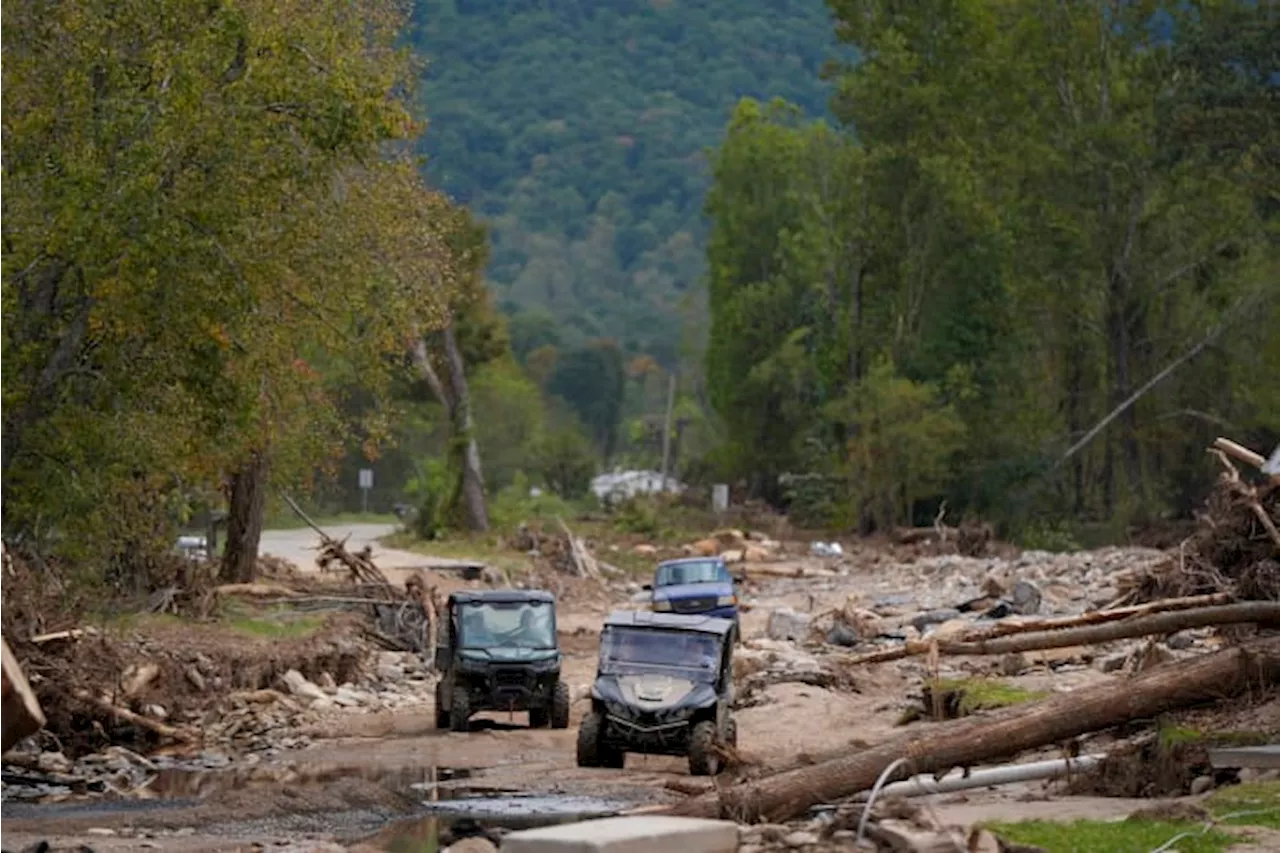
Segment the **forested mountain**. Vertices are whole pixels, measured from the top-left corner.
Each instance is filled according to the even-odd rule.
[[[621,0],[605,3],[582,0],[418,0],[413,46],[429,63],[423,89],[430,125],[422,140],[431,179],[490,225],[493,246],[489,274],[499,308],[512,316],[512,343],[519,356],[556,338],[561,348],[576,347],[592,337],[615,337],[628,352],[647,352],[670,365],[678,342],[682,304],[705,269],[704,197],[709,181],[705,150],[719,144],[735,102],[742,96],[784,98],[816,116],[826,112],[830,90],[820,77],[821,67],[837,50],[829,13],[822,0]]]

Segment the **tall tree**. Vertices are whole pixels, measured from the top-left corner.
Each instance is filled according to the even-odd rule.
[[[333,446],[338,424],[324,381],[306,363],[318,352],[376,365],[402,344],[405,328],[437,325],[452,274],[438,222],[448,205],[424,187],[412,163],[383,157],[385,144],[416,131],[398,88],[412,70],[395,39],[404,11],[385,4],[243,2],[202,6],[171,0],[160,3],[17,3],[3,32],[8,65],[3,99],[7,190],[3,198],[5,536],[68,547],[105,548],[129,524],[154,532],[147,545],[162,549],[177,517],[123,518],[112,502],[140,477],[174,495],[233,471],[234,488],[255,516],[265,471],[284,478],[311,467]],[[227,577],[246,577],[256,548],[253,522],[235,528]]]

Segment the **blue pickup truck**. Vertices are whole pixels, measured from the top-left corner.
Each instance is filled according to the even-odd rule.
[[[740,639],[738,629],[739,619],[738,598],[734,577],[723,559],[716,557],[698,557],[662,561],[656,568],[653,583],[643,588],[651,591],[651,607],[656,612],[703,615],[733,620],[735,639]]]

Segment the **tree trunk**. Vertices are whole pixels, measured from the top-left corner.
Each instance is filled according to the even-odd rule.
[[[444,330],[444,349],[453,391],[453,415],[454,439],[464,443],[462,463],[462,490],[469,528],[473,531],[481,532],[489,529],[486,499],[478,445],[474,438],[473,425],[465,368],[457,342],[452,321]]]
[[[999,759],[1134,720],[1152,717],[1172,710],[1233,695],[1259,682],[1268,683],[1280,675],[1280,638],[1274,637],[1241,647],[1229,649],[1191,661],[1180,661],[1160,666],[1131,679],[1120,678],[993,714],[916,727],[914,731],[869,749],[856,749],[819,764],[786,771],[714,794],[693,798],[668,809],[669,814],[709,817],[726,816],[742,822],[766,821],[775,823],[794,819],[816,804],[842,799],[871,788],[888,767],[903,757],[910,759],[902,769],[906,773],[935,773]]]
[[[268,469],[267,454],[255,450],[246,464],[230,478],[230,488],[226,543],[219,576],[222,583],[248,583],[254,580],[264,516]]]

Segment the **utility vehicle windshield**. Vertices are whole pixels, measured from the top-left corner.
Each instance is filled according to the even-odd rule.
[[[732,580],[724,564],[716,560],[704,560],[660,565],[657,569],[654,586],[665,586],[685,584],[728,582]]]
[[[714,682],[718,672],[722,641],[715,635],[686,631],[663,631],[640,628],[610,626],[604,631],[601,639],[600,658],[601,671],[606,674],[621,675],[632,674],[638,671],[668,670],[681,670],[672,674],[701,681]]]
[[[555,648],[556,644],[552,604],[544,602],[484,602],[461,604],[459,614],[460,646],[464,648],[481,649],[508,647],[543,649]]]

